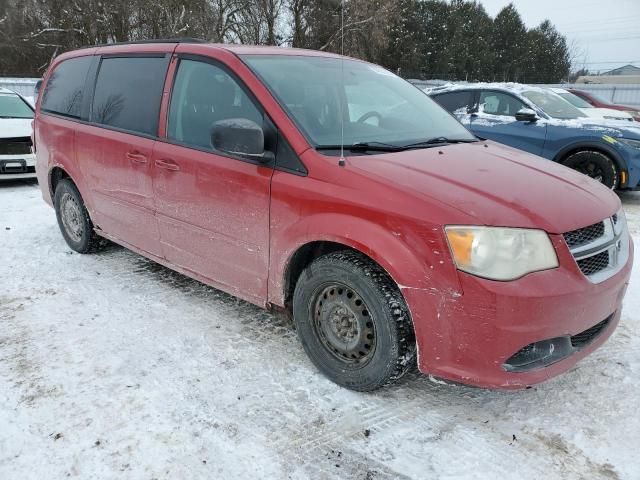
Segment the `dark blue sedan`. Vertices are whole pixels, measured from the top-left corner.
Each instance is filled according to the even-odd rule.
[[[478,137],[493,140],[555,161],[586,174],[613,189],[640,189],[640,128],[626,122],[589,118],[578,109],[548,89],[518,84],[469,84],[438,88],[429,93],[434,100],[454,115]]]

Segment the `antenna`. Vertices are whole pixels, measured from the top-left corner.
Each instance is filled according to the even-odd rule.
[[[341,86],[344,91],[344,89],[344,24],[344,14],[345,0],[341,0]],[[344,107],[342,107],[340,112],[341,134],[341,150],[339,162],[339,166],[345,166],[344,149]]]

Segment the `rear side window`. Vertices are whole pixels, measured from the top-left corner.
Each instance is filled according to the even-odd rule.
[[[474,91],[456,91],[456,92],[446,93],[435,96],[433,98],[438,104],[451,113],[461,114],[468,113],[468,109],[473,106]]]
[[[86,77],[93,57],[89,56],[83,56],[66,60],[60,63],[54,70],[50,76],[45,89],[42,102],[41,109],[47,112],[55,113],[73,118],[80,118]]]
[[[156,135],[163,87],[168,61],[164,56],[160,57],[123,57],[103,58],[100,65],[97,78],[92,108],[91,121],[108,126],[148,135]]]

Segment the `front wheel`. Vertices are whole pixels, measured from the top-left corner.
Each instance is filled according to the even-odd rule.
[[[598,181],[612,190],[618,188],[618,170],[614,161],[606,155],[598,151],[584,150],[571,154],[562,164],[588,176]]]
[[[394,382],[403,376],[415,362],[416,343],[409,312],[402,296],[394,282],[381,268],[362,255],[351,251],[342,251],[325,255],[317,259],[303,271],[295,287],[293,306],[294,320],[299,337],[307,354],[319,370],[332,381],[344,387],[359,391],[371,391]]]

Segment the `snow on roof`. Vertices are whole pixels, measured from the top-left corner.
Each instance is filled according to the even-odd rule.
[[[450,91],[464,89],[485,89],[502,90],[520,93],[527,91],[535,91],[546,92],[550,89],[546,87],[541,87],[525,84],[510,82],[477,82],[473,83],[460,82],[456,83],[453,83],[436,88],[438,92]]]

